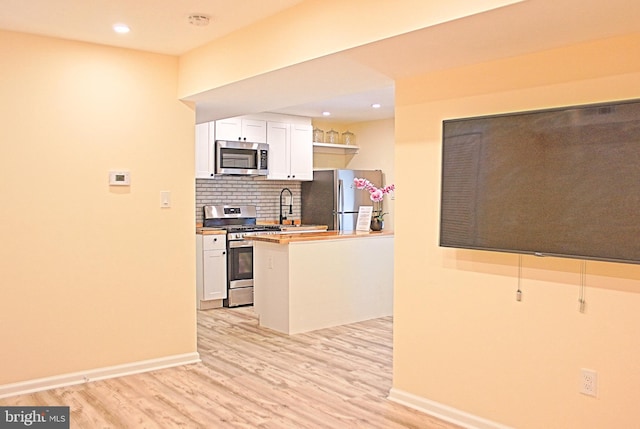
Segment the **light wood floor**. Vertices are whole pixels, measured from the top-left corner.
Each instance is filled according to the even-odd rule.
[[[199,352],[203,363],[167,369],[9,398],[0,399],[0,406],[18,405],[71,406],[71,428],[287,428],[382,428],[452,429],[457,427],[386,400],[391,384],[392,340],[392,318],[384,318],[292,336],[283,335],[259,327],[251,307],[231,309],[218,309],[198,312]]]

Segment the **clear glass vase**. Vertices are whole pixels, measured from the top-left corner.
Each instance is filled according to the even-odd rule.
[[[342,143],[346,145],[355,145],[355,135],[349,131],[347,131],[342,134]]]
[[[321,143],[324,142],[324,132],[322,129],[316,128],[314,129],[313,130],[313,142],[317,142]]]
[[[331,130],[326,132],[325,135],[325,143],[336,144],[340,143],[339,142],[339,133],[331,128]]]

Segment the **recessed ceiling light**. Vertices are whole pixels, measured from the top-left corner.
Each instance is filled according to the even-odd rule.
[[[113,29],[116,33],[123,34],[130,32],[130,28],[125,24],[119,23],[113,25]]]
[[[372,108],[377,109],[381,107],[381,104],[379,103],[375,103],[371,105]]]
[[[323,111],[322,114],[324,116],[329,116],[332,114],[328,111]]]

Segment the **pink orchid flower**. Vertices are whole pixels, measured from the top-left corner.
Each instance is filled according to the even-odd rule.
[[[385,194],[389,194],[395,190],[395,185],[393,184],[386,186],[382,188],[378,188],[374,185],[369,180],[362,178],[354,178],[354,186],[358,189],[367,190],[370,194],[370,199],[375,202],[381,202]]]
[[[363,189],[367,188],[370,184],[370,183],[367,179],[361,178],[354,178],[354,183],[357,189]]]
[[[387,186],[383,189],[383,193],[387,194],[394,191],[395,190],[395,186],[396,185],[392,184]]]
[[[382,190],[380,189],[374,188],[374,190],[371,190],[370,193],[370,199],[375,202],[379,202],[383,200],[384,194]]]

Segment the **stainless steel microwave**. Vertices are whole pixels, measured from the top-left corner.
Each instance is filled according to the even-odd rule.
[[[264,143],[255,143],[239,141],[227,141],[219,140],[215,142],[215,173],[225,175],[268,175],[268,144]]]

